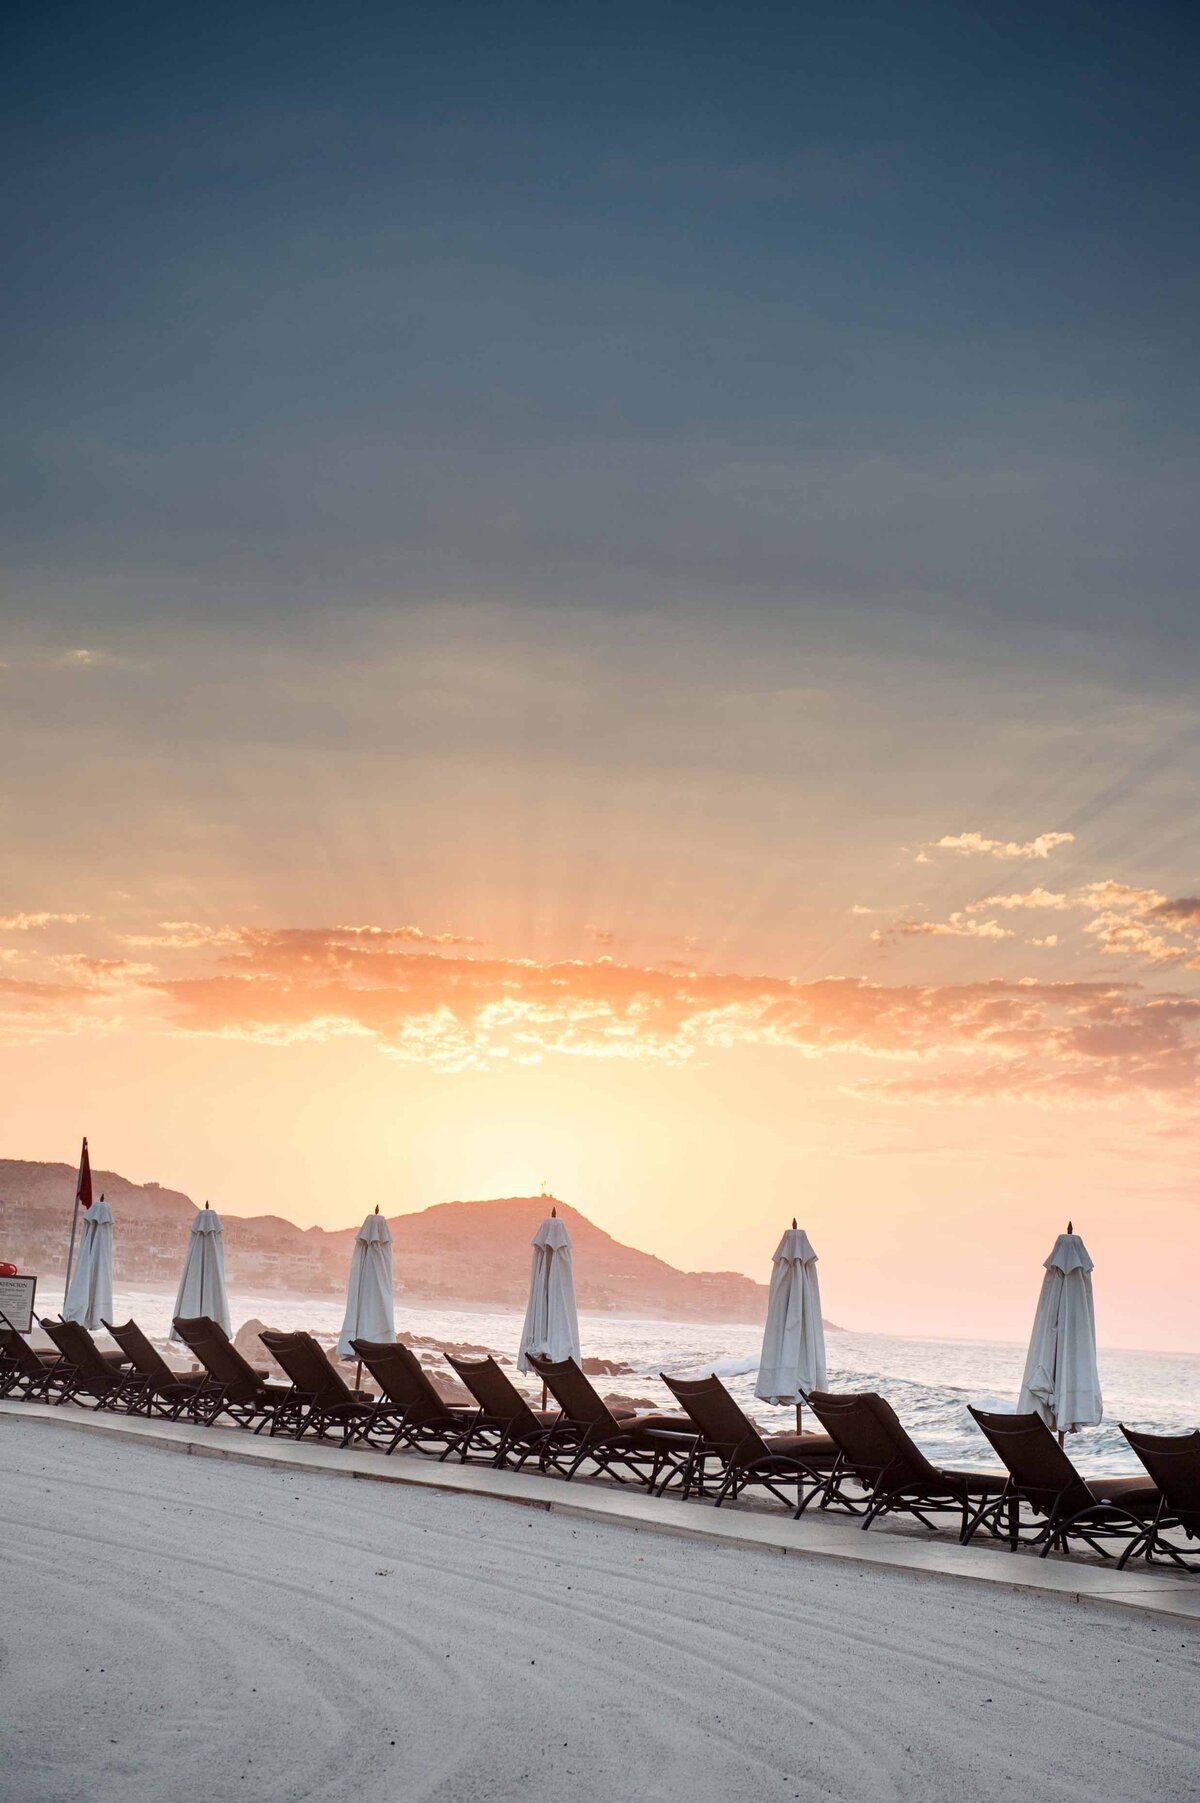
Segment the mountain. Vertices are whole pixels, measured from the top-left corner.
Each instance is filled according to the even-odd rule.
[[[547,1196],[442,1203],[418,1212],[387,1217],[393,1236],[397,1291],[416,1299],[442,1299],[523,1307],[527,1294],[531,1240],[538,1224],[554,1205],[572,1237],[578,1301],[581,1308],[668,1318],[760,1322],[765,1316],[767,1288],[736,1272],[684,1272],[652,1255],[622,1244],[573,1208]],[[228,1278],[233,1288],[339,1292],[344,1285],[358,1219],[342,1229],[302,1228],[277,1215],[235,1216],[222,1210]],[[76,1174],[72,1166],[0,1159],[0,1256],[50,1280],[62,1278]],[[115,1257],[118,1279],[172,1285],[178,1278],[186,1235],[196,1204],[185,1194],[154,1183],[136,1184],[114,1172],[93,1170],[94,1192],[106,1194],[116,1221]]]

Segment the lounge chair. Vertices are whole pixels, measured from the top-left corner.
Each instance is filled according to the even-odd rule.
[[[929,1515],[953,1511],[960,1517],[960,1538],[966,1535],[975,1505],[1006,1493],[1007,1479],[1003,1472],[950,1470],[933,1465],[913,1442],[888,1402],[875,1392],[841,1394],[813,1391],[807,1397],[808,1404],[840,1451],[844,1468],[867,1491],[867,1505],[861,1525],[865,1531],[884,1513],[908,1513],[932,1531],[937,1525]]]
[[[6,1317],[0,1315],[0,1398],[16,1394],[29,1401],[64,1401],[65,1368],[59,1354],[41,1354],[31,1346],[22,1333],[11,1324]]]
[[[574,1431],[572,1445],[547,1451],[543,1468],[557,1470],[570,1481],[589,1460],[601,1471],[624,1484],[631,1476],[651,1490],[662,1490],[677,1476],[683,1479],[698,1436],[687,1416],[653,1414],[618,1416],[603,1400],[574,1359],[554,1361],[530,1354],[528,1363],[546,1385],[562,1409],[562,1425]]]
[[[362,1360],[381,1389],[381,1396],[357,1431],[356,1438],[373,1446],[386,1438],[385,1453],[391,1454],[401,1445],[422,1452],[438,1452],[442,1459],[462,1449],[479,1412],[447,1403],[411,1349],[398,1342],[351,1341],[355,1355]]]
[[[736,1498],[748,1486],[763,1487],[799,1516],[814,1499],[825,1501],[837,1493],[838,1448],[828,1436],[811,1434],[763,1435],[716,1375],[698,1379],[675,1378],[663,1373],[662,1379],[685,1411],[699,1436],[683,1480],[685,1498],[694,1486],[702,1496],[707,1490],[707,1463],[711,1458],[718,1463],[716,1507]],[[781,1489],[782,1484],[795,1484],[797,1492],[794,1500]]]
[[[1014,1552],[1021,1545],[1040,1548],[1043,1558],[1056,1547],[1069,1552],[1071,1536],[1080,1538],[1104,1558],[1112,1555],[1101,1542],[1114,1539],[1132,1542],[1141,1538],[1159,1503],[1159,1491],[1139,1476],[1085,1480],[1037,1413],[993,1413],[970,1407],[969,1411],[1010,1474],[1002,1495],[984,1500],[965,1527],[961,1538],[967,1542],[982,1525],[997,1538],[1005,1538]],[[1021,1522],[1022,1504],[1036,1520],[1027,1526]]]
[[[559,1409],[536,1409],[530,1404],[492,1356],[473,1360],[446,1355],[449,1363],[479,1406],[477,1417],[459,1452],[464,1461],[472,1445],[479,1444],[491,1455],[491,1464],[504,1467],[512,1454],[514,1468],[520,1470],[532,1455],[540,1456],[556,1442],[572,1443],[576,1440],[575,1430],[564,1424]]]
[[[76,1401],[90,1396],[92,1407],[113,1409],[136,1400],[144,1388],[144,1379],[125,1362],[123,1354],[106,1355],[96,1344],[90,1332],[78,1322],[40,1318],[40,1325],[51,1339],[59,1355],[59,1364],[54,1368],[64,1386],[60,1401]]]
[[[372,1402],[350,1388],[329,1360],[319,1343],[308,1332],[281,1332],[266,1330],[258,1336],[292,1383],[292,1393],[271,1424],[268,1433],[289,1432],[297,1439],[310,1430],[321,1440],[332,1430],[339,1431],[344,1446],[372,1413]]]
[[[207,1372],[180,1373],[173,1370],[136,1323],[132,1320],[124,1324],[103,1323],[134,1371],[144,1379],[143,1385],[130,1392],[129,1411],[161,1416],[173,1420],[194,1407],[198,1394],[210,1381]]]
[[[1177,1435],[1156,1435],[1130,1429],[1121,1424],[1121,1431],[1159,1490],[1160,1502],[1140,1541],[1135,1540],[1122,1552],[1118,1564],[1122,1569],[1135,1554],[1149,1561],[1161,1554],[1178,1567],[1193,1573],[1200,1570],[1200,1564],[1188,1562],[1182,1550],[1166,1538],[1167,1531],[1180,1530],[1188,1540],[1200,1540],[1200,1430]]]
[[[209,1384],[198,1386],[192,1412],[194,1420],[210,1427],[224,1414],[241,1426],[252,1426],[255,1434],[273,1423],[292,1395],[292,1386],[271,1383],[266,1372],[252,1367],[233,1344],[222,1326],[208,1317],[176,1318],[172,1327],[208,1373]]]

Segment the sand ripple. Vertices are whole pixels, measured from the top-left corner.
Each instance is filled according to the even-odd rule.
[[[1200,1798],[1200,1741],[1194,1719],[1200,1636],[1047,1599],[978,1593],[942,1580],[704,1546],[467,1498],[172,1456],[9,1418],[0,1419],[0,1497],[5,1559],[0,1605],[0,1796],[4,1803],[268,1803],[471,1803],[475,1799],[801,1803],[955,1803],[996,1798],[1181,1803]]]

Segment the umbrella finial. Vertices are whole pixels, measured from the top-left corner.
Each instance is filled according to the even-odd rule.
[[[207,1198],[204,1205],[206,1211],[210,1209],[210,1203]]]
[[[1069,1220],[1068,1223],[1067,1233],[1069,1235],[1073,1234],[1073,1222]]]
[[[793,1215],[792,1224],[792,1230],[797,1230],[797,1218]]]
[[[374,1212],[377,1217],[380,1211],[378,1203],[375,1205]]]
[[[557,1213],[556,1206],[552,1206],[552,1218],[556,1218]]]

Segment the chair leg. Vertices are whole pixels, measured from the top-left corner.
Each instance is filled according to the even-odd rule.
[[[731,1465],[726,1473],[723,1481],[714,1500],[714,1508],[720,1508],[732,1490],[733,1499],[736,1500],[737,1491],[736,1484],[736,1469]]]

